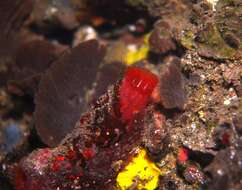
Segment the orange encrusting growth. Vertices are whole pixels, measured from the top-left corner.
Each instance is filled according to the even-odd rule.
[[[145,69],[134,67],[130,67],[126,72],[123,80],[120,87],[120,107],[121,117],[124,122],[129,122],[133,120],[134,116],[138,113],[143,110],[148,103],[150,97],[154,89],[158,82],[158,80],[157,76]]]

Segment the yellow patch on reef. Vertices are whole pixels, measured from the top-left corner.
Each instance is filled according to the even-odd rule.
[[[153,162],[152,162],[148,159],[146,151],[144,149],[140,149],[142,150],[139,150],[138,155],[134,157],[131,161],[124,169],[124,170],[119,173],[117,177],[117,183],[118,187],[122,190],[124,190],[132,186],[133,185],[139,189],[153,190],[157,187],[160,173],[160,171]]]
[[[141,47],[137,47],[134,45],[129,45],[127,48],[127,52],[125,60],[125,63],[128,65],[132,65],[134,63],[144,59],[147,57],[149,50],[148,40],[150,35],[151,34],[146,34],[144,37],[144,43]]]
[[[147,46],[143,46],[137,49],[138,50],[129,49],[127,54],[126,57],[126,64],[128,65],[132,65],[134,63],[146,58],[148,53],[149,49]]]

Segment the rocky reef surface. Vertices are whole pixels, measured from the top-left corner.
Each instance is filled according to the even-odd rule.
[[[128,0],[121,1],[102,0],[6,0],[0,2],[0,190],[52,190],[105,189],[124,190],[128,189],[167,190],[211,189],[238,190],[242,189],[242,30],[242,2],[238,0]]]

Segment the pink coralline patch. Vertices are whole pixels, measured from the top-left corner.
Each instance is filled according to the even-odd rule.
[[[40,183],[39,179],[37,180],[30,180],[29,181],[30,177],[27,173],[26,175],[25,166],[24,168],[16,167],[14,172],[15,176],[14,181],[16,190],[40,190],[41,188],[39,184]],[[46,149],[41,149],[37,151],[35,151],[35,155],[33,160],[30,164],[32,167],[34,171],[38,171],[40,173],[44,172],[45,167],[47,166],[49,161],[52,159],[52,151],[48,148],[44,148]],[[30,158],[32,161],[31,155]]]
[[[43,148],[45,149],[41,149],[37,151],[36,151],[35,155],[36,153],[34,160],[33,158],[34,162],[33,161],[34,168],[35,170],[40,171],[44,170],[44,168],[47,164],[48,165],[49,160],[51,160],[53,156],[52,153],[51,149],[47,148]]]
[[[42,166],[47,164],[49,159],[53,158],[52,157],[52,153],[50,149],[48,148],[44,148],[46,149],[42,149],[36,153],[35,165],[36,169],[38,169],[42,168]]]
[[[124,78],[120,87],[120,109],[122,120],[125,122],[131,122],[135,115],[145,108],[154,89],[158,82],[158,77],[147,70],[140,68],[132,67],[127,70]]]

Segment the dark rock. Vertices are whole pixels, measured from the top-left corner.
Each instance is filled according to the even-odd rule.
[[[44,74],[40,83],[39,90],[35,100],[36,104],[36,110],[35,114],[36,126],[38,133],[43,141],[50,146],[54,146],[58,144],[63,137],[71,130],[83,111],[87,108],[86,91],[91,88],[95,80],[99,65],[103,58],[105,52],[104,48],[99,45],[97,41],[93,40],[81,44],[69,53],[65,55],[60,59]]]
[[[222,190],[232,189],[240,183],[242,179],[242,150],[238,148],[238,149],[231,147],[223,150],[219,151],[211,164],[206,168],[205,169],[211,176],[211,181],[209,184],[208,189],[224,189]]]
[[[234,133],[232,128],[231,128],[230,124],[226,123],[225,123],[223,124],[222,124],[215,128],[214,131],[213,136],[216,147],[220,149],[223,148],[230,146],[232,143],[233,145],[234,140],[235,136],[234,138]]]
[[[242,136],[242,115],[241,114],[236,116],[233,118],[233,123],[238,134]]]
[[[204,184],[205,182],[205,176],[201,170],[200,168],[195,165],[188,165],[190,166],[186,167],[183,173],[183,175],[186,181],[191,184],[197,183],[198,184]]]
[[[169,23],[162,21],[158,21],[160,22],[156,23],[154,31],[152,32],[150,37],[149,39],[149,43],[151,50],[152,51],[159,54],[163,54],[169,51],[177,49],[175,43],[172,38],[171,29]]]
[[[19,39],[18,38],[18,34],[19,30],[22,26],[24,21],[28,17],[32,10],[33,3],[32,0],[18,0],[14,1],[10,0],[5,0],[7,1],[1,1],[0,4],[0,56],[2,56],[2,58],[5,58],[12,55],[18,46]]]
[[[109,86],[114,84],[119,80],[120,80],[123,75],[124,71],[125,71],[126,65],[120,62],[114,62],[112,63],[104,63],[100,65],[99,69],[93,90],[93,96],[91,102],[96,100],[102,95],[106,92]]]
[[[235,90],[236,90],[238,97],[242,97],[242,84],[237,86],[236,86]]]
[[[33,94],[37,91],[39,82],[43,73],[47,70],[54,61],[58,59],[58,57],[64,52],[65,48],[59,45],[54,45],[49,42],[45,40],[35,40],[28,42],[21,44],[16,52],[16,60],[15,64],[11,65],[9,72],[9,80],[8,85],[14,85],[25,93],[29,94]]]
[[[50,32],[56,28],[62,28],[66,30],[72,30],[78,27],[79,25],[78,14],[80,19],[81,18],[83,13],[85,16],[87,9],[87,5],[86,0],[74,1],[58,0],[60,1],[46,0],[36,0],[35,3],[32,15],[33,19],[33,24],[41,31],[45,33],[46,33]]]
[[[161,112],[155,111],[154,108],[153,108],[148,111],[146,115],[145,114],[144,122],[146,126],[144,129],[143,140],[144,145],[148,151],[149,156],[150,156],[152,160],[158,161],[167,154],[168,150],[169,139],[169,135],[167,131],[167,129],[165,125],[165,116],[160,113]]]
[[[242,34],[241,27],[242,23],[241,18],[242,4],[240,0],[228,0],[230,1],[224,0],[220,0],[216,5],[216,11],[215,18],[216,24],[221,35],[227,45],[236,50],[237,50],[241,51],[242,45]]]
[[[184,84],[183,77],[181,71],[179,67],[179,59],[175,57],[169,57],[169,58],[165,60],[165,65],[161,65],[160,74],[160,97],[161,103],[164,107],[165,108],[170,109],[175,108],[184,109],[184,107],[186,100],[186,96],[184,88]]]

